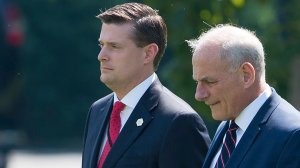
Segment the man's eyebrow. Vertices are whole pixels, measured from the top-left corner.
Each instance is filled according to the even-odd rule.
[[[210,78],[206,76],[203,76],[205,77],[201,77],[200,79],[197,79],[193,77],[193,80],[198,81],[200,81],[209,80]]]
[[[108,41],[107,40],[106,44],[111,45],[118,45],[119,43],[118,42]],[[98,39],[99,43],[105,43],[100,39]]]

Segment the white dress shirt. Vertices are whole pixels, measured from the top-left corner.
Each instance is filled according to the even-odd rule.
[[[114,103],[117,101],[121,101],[122,103],[126,105],[123,111],[122,110],[120,114],[121,120],[121,128],[120,133],[122,129],[130,116],[133,110],[139,101],[140,99],[146,91],[155,80],[157,77],[158,76],[154,73],[146,79],[141,83],[134,88],[127,94],[124,96],[122,100],[118,100],[116,93],[114,91]],[[107,140],[107,136],[108,126],[107,126],[104,137],[102,141],[101,147],[100,154],[103,152],[105,144]],[[99,159],[100,157],[102,155],[99,155]]]
[[[235,146],[236,144],[236,147],[248,127],[250,123],[253,119],[259,110],[272,93],[271,89],[268,85],[266,90],[262,93],[252,102],[245,108],[235,120],[235,122],[239,127],[236,132],[237,137]],[[214,168],[217,161],[221,152],[222,143],[219,148],[218,151],[215,156],[211,163],[210,168]],[[225,139],[225,135],[223,138],[223,143]]]

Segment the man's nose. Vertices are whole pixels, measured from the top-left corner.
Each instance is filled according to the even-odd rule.
[[[207,98],[209,94],[208,95],[208,90],[199,82],[197,85],[195,95],[195,99],[198,101],[203,101]]]
[[[102,47],[98,55],[98,57],[97,57],[100,62],[104,60],[108,60],[108,57],[105,47]]]

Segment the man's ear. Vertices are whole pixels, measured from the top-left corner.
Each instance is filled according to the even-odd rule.
[[[157,54],[159,50],[158,46],[156,45],[158,44],[152,43],[144,47],[145,51],[145,56],[144,63],[147,64],[151,62],[153,62],[153,61],[157,55]]]
[[[245,88],[249,88],[255,81],[256,73],[254,68],[252,64],[248,62],[246,62],[241,65],[241,71],[243,79],[244,85]]]

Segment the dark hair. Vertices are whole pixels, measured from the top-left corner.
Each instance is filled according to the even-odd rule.
[[[157,70],[160,61],[165,51],[167,43],[167,30],[166,25],[162,17],[158,15],[157,11],[148,6],[144,4],[136,3],[125,3],[120,5],[117,5],[101,13],[97,16],[103,23],[110,24],[110,23],[117,24],[121,24],[128,23],[133,24],[134,29],[133,40],[138,47],[143,47],[151,43],[156,43],[159,49],[158,53],[154,60],[154,70]]]

